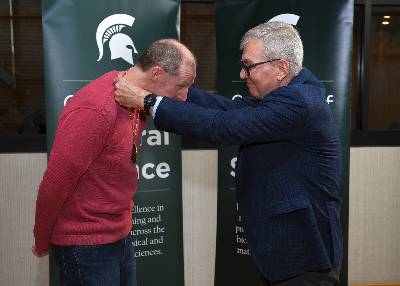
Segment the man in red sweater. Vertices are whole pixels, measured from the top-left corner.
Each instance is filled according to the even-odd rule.
[[[148,104],[143,111],[121,107],[115,102],[113,79],[119,76],[125,77],[126,81],[158,94],[185,100],[189,88],[193,83],[196,73],[196,64],[194,56],[184,45],[175,40],[167,39],[152,43],[143,53],[135,66],[124,72],[111,71],[103,75],[80,90],[69,100],[59,118],[55,139],[47,167],[40,185],[36,205],[36,213],[34,230],[35,242],[32,248],[33,254],[39,257],[46,256],[51,248],[60,269],[60,280],[62,285],[136,285],[136,270],[132,241],[130,235],[133,203],[132,199],[137,187],[136,155],[144,125],[144,115],[154,103],[155,96],[148,96]]]

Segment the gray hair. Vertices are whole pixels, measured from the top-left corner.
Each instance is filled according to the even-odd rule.
[[[146,71],[150,68],[156,66],[160,66],[169,74],[174,75],[178,75],[179,70],[181,66],[183,59],[182,51],[179,48],[180,43],[176,40],[172,39],[163,39],[152,43],[151,45],[144,50],[142,54],[139,58],[137,64],[141,66],[144,71]]]
[[[271,59],[286,59],[289,63],[289,73],[291,76],[295,76],[302,70],[303,54],[303,45],[298,31],[291,25],[284,22],[275,21],[277,22],[269,22],[261,24],[247,31],[243,37],[240,44],[240,49],[243,50],[245,45],[250,41],[255,40],[259,40],[263,43],[265,55]]]

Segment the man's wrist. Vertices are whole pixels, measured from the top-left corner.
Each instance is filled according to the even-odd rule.
[[[143,108],[144,112],[146,115],[150,115],[151,109],[155,104],[156,102],[157,95],[151,93],[146,95],[145,95],[143,99]]]

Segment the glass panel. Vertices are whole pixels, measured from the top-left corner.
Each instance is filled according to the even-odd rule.
[[[352,130],[356,129],[360,129],[361,124],[360,107],[359,109],[360,101],[359,97],[360,89],[360,64],[361,62],[360,51],[362,43],[363,19],[363,12],[364,6],[356,5],[354,8],[354,14],[353,37],[352,64],[352,90],[351,113],[351,122]]]
[[[216,43],[214,19],[214,3],[188,3],[181,2],[181,41],[190,48],[197,58],[197,74],[194,86],[212,91],[216,91]]]
[[[37,133],[41,134],[45,132],[45,99],[44,90],[43,69],[42,36],[42,24],[40,19],[23,19],[15,21],[14,29],[15,33],[15,50],[16,56],[15,60],[16,78],[16,85],[15,96],[18,108],[23,116],[20,127],[17,132],[20,134],[28,134]]]
[[[216,42],[214,16],[214,3],[208,1],[207,3],[202,3],[199,1],[192,2],[186,1],[181,1],[181,34],[180,38],[182,42],[190,48],[197,58],[197,74],[194,85],[196,87],[206,89],[210,91],[216,91],[216,70],[217,66],[216,51]],[[182,145],[183,149],[216,148],[216,145],[211,143],[200,141],[183,135],[182,140]]]
[[[15,82],[12,69],[11,37],[10,34],[10,20],[0,20],[0,135],[6,135],[14,133],[19,123],[19,112],[17,111],[14,93],[14,86]]]
[[[368,96],[369,98],[368,109],[368,126],[369,130],[400,130],[400,55],[400,6],[373,6],[372,11],[370,41],[368,86],[369,86]]]
[[[6,20],[0,21],[0,136],[7,136],[19,134],[41,134],[45,133],[45,123],[43,67],[42,42],[42,30],[41,19],[21,19],[16,18],[13,23],[15,56],[14,54],[15,66],[15,77],[12,69],[13,57],[11,50],[10,21]]]
[[[0,19],[0,72],[1,75],[4,69],[11,70],[12,63],[11,46],[11,41],[10,24],[10,20],[8,20]],[[2,78],[4,78],[0,76],[0,80]]]
[[[0,3],[0,17],[3,16],[9,16],[10,12],[9,14],[9,1],[11,0],[1,0]]]
[[[23,19],[14,21],[14,41],[16,57],[16,69],[17,77],[22,80],[29,79],[43,79],[43,63],[42,40],[42,23],[40,19]]]
[[[13,0],[13,4],[14,16],[21,16],[40,17],[41,15],[41,1],[35,0]]]

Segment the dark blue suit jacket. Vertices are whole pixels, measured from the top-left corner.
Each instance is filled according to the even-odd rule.
[[[341,152],[337,127],[325,98],[325,88],[306,68],[286,86],[276,89],[262,99],[246,98],[235,101],[195,89],[190,89],[187,103],[164,98],[158,106],[155,117],[155,126],[160,129],[174,133],[187,135],[215,142],[240,145],[236,166],[236,186],[239,209],[244,222],[245,232],[252,258],[263,275],[271,280],[285,279],[306,271],[327,269],[340,265],[342,258],[342,237],[339,219],[340,200],[339,195],[339,187],[341,163]]]

